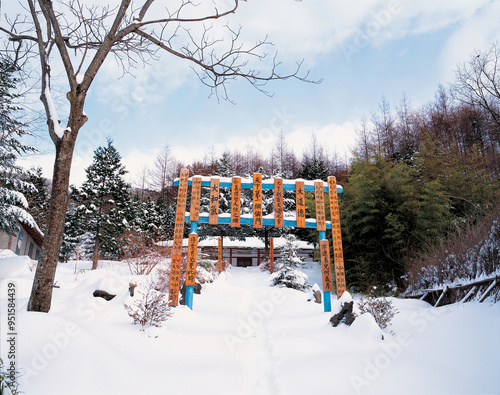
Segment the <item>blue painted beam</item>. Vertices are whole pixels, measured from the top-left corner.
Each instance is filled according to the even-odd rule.
[[[274,190],[274,179],[273,182],[265,182],[269,180],[264,180],[262,184],[262,190]],[[290,180],[284,180],[283,190],[296,190],[296,186],[295,183],[285,182]],[[242,178],[241,189],[253,189],[253,182],[244,182]],[[232,182],[220,182],[219,187],[232,188]],[[304,188],[306,192],[307,191],[314,192],[314,185],[305,184]],[[202,181],[202,187],[210,187],[210,181]],[[337,193],[342,193],[343,189],[341,185],[337,185]],[[173,186],[179,186],[179,178],[175,178]],[[328,185],[325,184],[323,189],[325,193],[328,193]],[[188,185],[191,186],[192,184],[192,178],[190,178]],[[302,181],[301,179],[296,181]]]
[[[225,216],[218,216],[218,224],[230,224],[231,219],[229,215]],[[253,225],[253,217],[240,217],[240,224],[245,225]],[[205,213],[200,214],[198,223],[209,223],[209,215]],[[296,227],[296,220],[285,219],[284,220],[284,227]],[[316,220],[306,220],[306,228],[317,229]],[[263,226],[274,226],[274,218],[263,218]],[[331,230],[331,222],[326,220],[326,228]],[[185,222],[190,222],[190,216],[186,214],[185,218]]]

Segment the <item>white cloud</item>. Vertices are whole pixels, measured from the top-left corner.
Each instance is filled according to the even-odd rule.
[[[498,22],[498,15],[500,15],[500,2],[491,2],[484,7],[471,17],[463,21],[448,39],[444,47],[439,60],[442,78],[449,82],[453,81],[455,72],[457,65],[466,61],[472,56],[475,50],[485,50],[489,48],[492,42],[500,40],[500,25]]]

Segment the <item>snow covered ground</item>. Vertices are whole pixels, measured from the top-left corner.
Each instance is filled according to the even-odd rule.
[[[128,293],[129,280],[142,281],[130,275],[127,265],[102,261],[98,270],[89,272],[90,262],[79,262],[75,272],[75,263],[71,262],[58,268],[51,313],[26,313],[26,308],[34,272],[30,270],[31,260],[13,256],[0,257],[1,327],[1,357],[7,361],[6,316],[8,283],[15,283],[17,312],[16,363],[23,374],[19,379],[22,391],[27,395],[122,394],[339,394],[500,394],[500,304],[472,303],[434,308],[422,301],[392,299],[399,312],[386,333],[379,330],[371,316],[363,315],[350,327],[342,325],[334,329],[329,323],[330,313],[323,312],[323,306],[307,300],[307,294],[294,290],[269,287],[269,275],[256,268],[232,268],[211,284],[205,284],[201,295],[195,295],[193,311],[184,306],[175,307],[173,316],[160,328],[152,328],[142,331],[132,323],[122,304],[132,300]],[[95,289],[105,289],[118,295],[109,302],[91,296]],[[319,268],[311,265],[307,271],[309,282],[321,284]]]

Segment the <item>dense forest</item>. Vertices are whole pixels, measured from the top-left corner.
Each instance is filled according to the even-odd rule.
[[[184,166],[190,170],[190,175],[249,176],[258,171],[266,178],[276,177],[326,180],[329,175],[334,175],[345,191],[340,197],[342,230],[347,281],[352,290],[376,293],[396,292],[407,287],[409,277],[415,278],[415,272],[428,253],[464,229],[478,223],[494,209],[498,203],[500,139],[499,48],[494,44],[488,51],[475,54],[457,69],[455,84],[437,87],[434,99],[427,104],[416,108],[412,106],[408,95],[404,94],[396,105],[391,105],[387,98],[382,98],[379,106],[359,123],[357,144],[350,158],[341,158],[337,153],[324,151],[313,133],[301,156],[288,147],[285,132],[278,133],[270,155],[264,156],[254,149],[224,152],[219,156],[209,149],[204,158],[193,163],[182,163],[166,145],[150,169],[145,168],[130,186],[123,178],[127,171],[121,163],[121,157],[110,139],[107,146],[96,148],[92,165],[87,168],[87,179],[82,186],[71,188],[61,260],[77,256],[114,259],[122,257],[131,237],[141,239],[145,244],[172,238],[177,190],[172,183]],[[214,234],[242,238],[252,235],[266,239],[289,232],[316,243],[316,231],[266,228],[257,232],[243,227],[239,231],[223,226],[207,229],[200,226],[200,236]],[[42,222],[47,215],[48,186],[41,177],[39,170],[33,169],[26,180],[38,186],[29,193],[29,210],[34,218]],[[221,209],[229,208],[230,192],[222,190]],[[243,194],[242,210],[250,210],[251,197]],[[265,210],[272,212],[272,195],[264,197]],[[307,199],[308,217],[315,216],[313,200]],[[285,197],[285,209],[294,210],[293,200]]]

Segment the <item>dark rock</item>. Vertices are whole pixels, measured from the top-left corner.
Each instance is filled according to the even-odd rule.
[[[181,297],[178,304],[185,305],[186,293],[186,286],[185,281],[182,286],[180,291]],[[194,290],[194,294],[201,294],[201,290],[202,288],[200,283],[196,282],[195,283]]]
[[[337,327],[339,324],[344,323],[349,326],[354,322],[356,316],[353,312],[353,306],[354,302],[350,300],[350,302],[343,303],[341,306],[341,311],[331,317],[330,321],[333,327]]]
[[[95,290],[93,294],[94,297],[100,297],[108,301],[112,300],[116,295],[111,294],[103,290]]]

